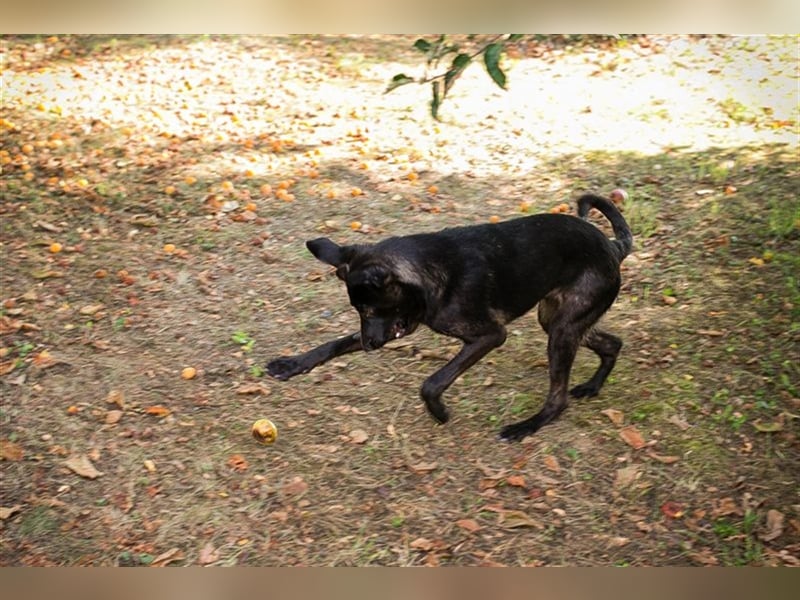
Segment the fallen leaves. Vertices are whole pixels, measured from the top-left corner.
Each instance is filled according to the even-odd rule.
[[[171,410],[163,405],[154,405],[145,409],[145,414],[161,418],[165,417],[171,414]]]
[[[364,430],[358,429],[353,429],[348,435],[350,441],[355,444],[363,444],[369,439],[369,435]]]
[[[251,395],[258,394],[266,396],[272,392],[265,383],[257,382],[255,383],[241,383],[236,389],[236,393],[240,395]]]
[[[283,485],[281,489],[282,493],[286,498],[296,500],[303,496],[307,492],[309,487],[306,481],[300,476],[295,476],[288,482]]]
[[[671,501],[667,501],[662,504],[661,508],[661,512],[666,516],[673,519],[677,519],[683,517],[684,513],[684,509],[683,505],[677,502]]]
[[[22,505],[16,505],[9,507],[0,507],[0,521],[6,520],[12,516],[17,513],[22,509]]]
[[[753,421],[752,426],[758,431],[762,433],[774,433],[782,431],[784,430],[785,413],[781,413],[773,422],[764,422],[760,419]]]
[[[249,463],[241,454],[235,454],[230,456],[226,462],[227,466],[233,470],[239,472],[246,471],[249,467]]]
[[[155,557],[150,564],[150,567],[164,567],[173,562],[181,561],[186,557],[180,548],[175,547]]]
[[[646,446],[646,443],[642,435],[635,426],[631,425],[623,428],[618,432],[621,439],[628,445],[637,450]]]
[[[198,564],[205,566],[215,563],[220,559],[220,553],[215,547],[212,542],[208,541],[201,549],[198,556]]]
[[[97,469],[86,454],[82,454],[80,455],[74,455],[62,463],[71,471],[82,477],[90,479],[95,479],[105,474]]]
[[[766,523],[766,530],[760,537],[763,541],[768,542],[772,541],[780,537],[784,530],[785,515],[779,511],[774,509],[767,510]]]
[[[622,411],[611,408],[601,411],[601,414],[607,416],[612,423],[617,426],[622,426],[624,423],[624,414]]]
[[[104,420],[105,424],[109,425],[113,425],[119,423],[125,413],[121,410],[109,410],[106,414]]]
[[[482,528],[476,520],[468,518],[456,520],[455,524],[460,528],[470,533],[473,533],[478,531]]]
[[[506,483],[510,486],[514,487],[527,488],[525,478],[521,475],[511,475],[506,478]]]
[[[18,444],[9,440],[0,440],[0,459],[14,462],[22,460],[24,453],[23,448]]]
[[[663,464],[672,464],[677,462],[681,459],[679,456],[669,455],[661,455],[650,450],[645,454],[649,457]]]
[[[635,465],[631,465],[618,469],[617,469],[613,486],[616,489],[622,489],[631,485],[640,475],[639,468]]]
[[[108,394],[105,401],[109,404],[113,404],[120,408],[120,409],[124,409],[125,405],[124,394],[121,390],[112,389]]]
[[[554,455],[547,455],[543,458],[543,462],[546,468],[555,473],[561,473],[561,468],[557,459]]]
[[[502,510],[499,514],[498,521],[498,525],[505,529],[515,529],[528,527],[540,530],[544,530],[544,525],[539,521],[521,510]]]

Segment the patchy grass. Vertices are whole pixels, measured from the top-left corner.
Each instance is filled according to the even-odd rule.
[[[511,91],[500,93],[478,68],[467,70],[442,107],[442,124],[429,121],[425,90],[408,87],[381,95],[389,76],[415,68],[411,37],[43,36],[10,38],[4,50],[0,301],[0,457],[0,562],[5,565],[796,565],[800,546],[798,484],[800,204],[798,198],[796,71],[793,38],[635,38],[572,46],[570,38],[529,39],[506,58]],[[558,421],[520,444],[498,444],[498,427],[537,410],[547,385],[544,336],[531,317],[512,324],[508,342],[460,378],[445,397],[455,417],[445,428],[432,424],[416,394],[423,379],[457,351],[458,343],[424,331],[371,355],[351,355],[284,384],[264,377],[263,364],[276,355],[304,350],[357,326],[340,283],[304,249],[304,240],[324,234],[348,243],[547,210],[588,190],[607,192],[617,186],[629,190],[625,213],[635,233],[635,251],[623,264],[623,288],[605,323],[626,342],[617,367],[600,397],[574,402]],[[250,425],[264,416],[278,424],[278,442],[265,448],[251,438]],[[572,379],[588,378],[596,364],[588,352],[579,354]],[[65,466],[81,456],[101,474]],[[197,377],[182,378],[184,367],[195,367]]]

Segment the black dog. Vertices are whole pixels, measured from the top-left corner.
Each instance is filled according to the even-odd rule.
[[[309,241],[306,246],[319,260],[336,267],[336,275],[346,283],[350,301],[360,315],[361,330],[296,356],[275,359],[267,365],[268,374],[282,381],[306,372],[338,356],[359,350],[371,351],[413,332],[421,322],[437,332],[463,340],[464,346],[454,358],[422,384],[421,395],[430,414],[442,424],[450,417],[440,397],[454,380],[506,339],[505,325],[538,305],[538,320],[547,333],[550,387],[544,406],[535,416],[502,428],[501,439],[520,440],[556,418],[567,406],[568,379],[577,350],[582,343],[600,356],[600,366],[590,380],[569,390],[573,397],[596,396],[614,366],[623,342],[618,338],[593,327],[613,303],[620,288],[620,263],[632,248],[632,232],[613,202],[595,195],[583,195],[578,201],[578,215],[585,218],[592,207],[598,209],[611,223],[616,239],[612,241],[583,219],[561,214],[539,214],[499,223],[453,228],[437,232],[390,238],[373,245],[340,246],[325,237]]]

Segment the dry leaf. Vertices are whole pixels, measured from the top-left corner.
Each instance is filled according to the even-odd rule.
[[[491,479],[501,479],[505,476],[508,471],[506,469],[502,469],[498,471],[493,470],[493,469],[483,463],[479,460],[477,460],[475,465],[479,468],[486,478]]]
[[[22,505],[17,505],[10,507],[0,507],[0,520],[5,520],[9,518],[18,512],[22,509]]]
[[[124,393],[119,390],[111,390],[108,394],[106,401],[108,403],[117,405],[120,409],[124,409]]]
[[[80,314],[86,316],[92,316],[94,315],[104,308],[104,304],[92,304],[94,305],[89,305],[82,307],[79,311]]]
[[[619,431],[619,435],[625,443],[637,450],[643,448],[646,444],[641,434],[635,426],[629,425]]]
[[[423,537],[419,537],[412,541],[409,546],[414,549],[423,551],[428,552],[433,549],[433,542],[428,539]]]
[[[301,476],[295,476],[291,481],[283,485],[282,491],[285,496],[300,497],[308,490],[308,485]]]
[[[218,550],[214,548],[213,544],[209,540],[203,547],[200,551],[198,558],[198,563],[201,565],[208,565],[213,563],[220,559],[220,555]]]
[[[784,413],[781,413],[777,419],[773,422],[767,423],[762,423],[760,418],[753,422],[753,425],[756,430],[763,433],[772,433],[782,431],[784,426]]]
[[[683,431],[685,431],[690,428],[689,423],[683,418],[676,415],[673,415],[668,418],[668,421],[676,426]]]
[[[148,407],[145,411],[146,414],[155,416],[160,417],[164,417],[170,414],[170,409],[160,405],[153,405],[155,406]]]
[[[161,554],[154,558],[150,565],[152,567],[164,567],[172,562],[179,561],[184,559],[184,553],[177,547],[169,550]]]
[[[614,487],[618,489],[627,487],[635,481],[639,473],[638,467],[633,465],[618,469],[615,476]]]
[[[238,394],[244,395],[251,394],[256,394],[269,395],[271,392],[269,388],[263,383],[243,383],[237,387],[236,392]]]
[[[666,516],[675,519],[682,517],[684,514],[684,509],[682,504],[676,502],[670,501],[666,501],[661,507],[661,512]]]
[[[767,513],[767,519],[766,524],[767,532],[760,536],[762,540],[768,542],[774,540],[780,536],[783,532],[784,527],[785,515],[779,511],[771,508]]]
[[[49,351],[43,350],[36,355],[32,360],[32,365],[40,369],[45,369],[53,366],[63,361],[60,361],[55,359]]]
[[[560,473],[560,466],[556,457],[552,455],[546,455],[543,460],[545,466],[550,470],[556,473]]]
[[[618,426],[622,426],[624,421],[624,412],[614,409],[607,409],[600,412],[608,417],[614,425]]]
[[[516,487],[526,488],[527,486],[524,477],[520,475],[511,475],[506,478],[506,483],[511,486]]]
[[[0,459],[11,461],[18,461],[22,460],[24,453],[23,449],[20,445],[8,440],[0,440]]]
[[[630,538],[620,536],[616,536],[609,539],[609,546],[611,547],[618,548],[622,547],[626,545],[630,542]]]
[[[459,519],[455,524],[459,527],[471,533],[475,532],[481,529],[481,526],[473,519]]]
[[[544,527],[538,520],[534,519],[522,511],[516,510],[507,510],[500,513],[499,522],[504,528],[512,529],[524,527],[532,527],[538,529],[544,529]]]
[[[715,566],[719,564],[718,560],[712,553],[711,548],[705,548],[700,552],[690,553],[689,556],[696,562],[702,565],[707,566]]]
[[[711,337],[721,337],[725,335],[725,331],[700,329],[695,332],[700,335],[705,335]]]
[[[0,363],[0,376],[6,375],[11,372],[16,368],[17,364],[17,359],[13,359],[1,362]]]
[[[111,410],[106,413],[105,419],[105,423],[110,425],[118,423],[121,419],[124,414],[122,410]]]
[[[368,434],[364,431],[360,429],[354,429],[348,434],[351,442],[357,444],[362,444],[366,442],[369,438]]]
[[[735,500],[731,497],[726,497],[724,498],[712,500],[713,508],[712,513],[714,517],[733,515],[742,516],[744,513]]]
[[[0,335],[5,335],[11,333],[17,332],[22,326],[22,321],[9,317],[4,315],[5,316],[0,316]]]
[[[422,462],[408,465],[410,469],[411,469],[417,473],[424,473],[432,471],[438,468],[438,463],[434,461],[435,462]]]
[[[82,477],[93,479],[103,475],[103,473],[96,469],[87,455],[77,455],[71,457],[64,462],[65,466],[72,471]]]
[[[672,464],[680,460],[680,456],[668,455],[661,455],[656,453],[652,451],[648,451],[647,456],[661,463],[666,464]]]
[[[227,465],[235,471],[242,472],[248,469],[249,465],[246,459],[242,455],[238,454],[233,454],[227,461]]]

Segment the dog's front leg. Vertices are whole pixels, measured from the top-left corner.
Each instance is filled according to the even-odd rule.
[[[493,349],[503,344],[506,338],[506,331],[502,328],[496,331],[466,342],[458,354],[443,367],[428,378],[421,387],[421,396],[430,414],[440,423],[446,423],[449,419],[448,411],[441,399],[442,394],[458,377],[475,364]]]
[[[267,373],[277,379],[284,381],[296,375],[309,372],[314,368],[336,357],[363,349],[359,332],[323,344],[305,353],[289,357],[281,357],[273,360],[266,365]]]

